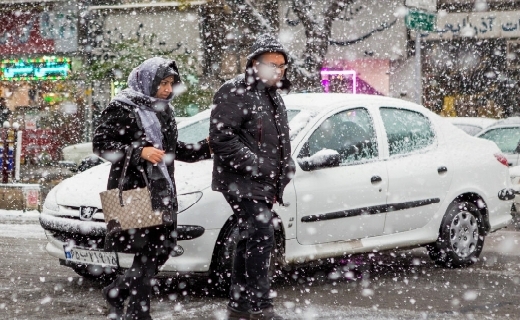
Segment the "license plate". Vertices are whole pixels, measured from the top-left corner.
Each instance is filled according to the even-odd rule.
[[[80,248],[67,246],[64,246],[65,257],[67,261],[73,262],[81,264],[87,264],[118,267],[118,260],[117,255],[113,252],[107,252]]]

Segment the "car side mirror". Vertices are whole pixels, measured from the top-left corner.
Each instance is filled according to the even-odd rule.
[[[305,171],[311,171],[317,169],[323,168],[334,167],[339,166],[341,162],[341,156],[337,151],[328,149],[324,149],[309,157],[299,158],[298,157],[297,161],[301,168]]]
[[[520,153],[520,142],[519,142],[515,150],[515,153]]]

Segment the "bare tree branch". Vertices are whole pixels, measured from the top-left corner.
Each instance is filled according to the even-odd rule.
[[[296,75],[300,77],[296,82],[305,89],[311,91],[321,91],[320,71],[324,63],[330,42],[332,25],[346,6],[351,5],[356,0],[331,0],[321,14],[319,13],[312,15],[316,10],[313,5],[316,1],[296,0],[292,0],[292,8],[304,28],[307,40],[305,50],[302,55],[303,64],[302,67],[306,69],[308,73],[301,73],[296,70]]]

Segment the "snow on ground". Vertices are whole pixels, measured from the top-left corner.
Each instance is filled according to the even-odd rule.
[[[37,210],[32,211],[12,210],[6,210],[0,209],[0,237],[15,238],[28,238],[45,239],[44,229],[39,225],[39,218],[40,214]]]
[[[0,237],[15,238],[31,238],[44,239],[46,238],[44,232],[43,228],[38,224],[0,224]]]
[[[34,210],[30,211],[14,210],[8,210],[0,209],[0,222],[4,222],[7,221],[20,223],[21,222],[37,223],[39,218],[40,213],[38,211]]]
[[[446,314],[439,315],[416,312],[405,310],[387,310],[378,309],[376,305],[371,309],[341,305],[310,305],[304,309],[294,308],[294,303],[278,301],[275,298],[275,311],[286,319],[295,320],[319,320],[346,319],[361,319],[365,320],[388,319],[455,319],[456,315],[451,316]],[[152,305],[152,312],[154,319],[161,320],[194,319],[201,319],[202,316],[207,319],[226,320],[225,302],[217,302],[201,305],[197,303],[183,304],[176,304],[172,310],[171,305],[166,306],[165,310],[157,310],[157,307],[161,308],[161,305]]]

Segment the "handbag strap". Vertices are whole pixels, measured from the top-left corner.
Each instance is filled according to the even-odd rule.
[[[132,145],[130,145],[127,149],[125,155],[125,161],[124,163],[122,172],[118,182],[119,198],[121,207],[124,207],[123,196],[122,197],[123,191],[124,179],[129,166],[132,155],[134,149]],[[144,171],[141,171],[142,174],[147,188],[149,189],[149,181]]]

